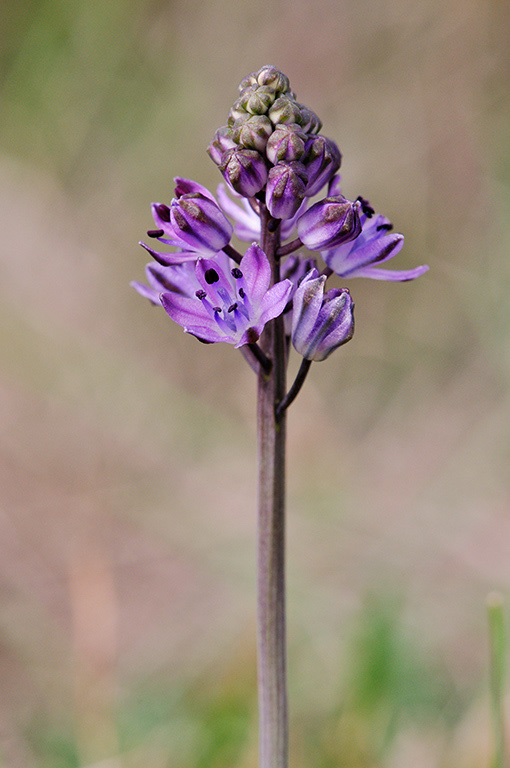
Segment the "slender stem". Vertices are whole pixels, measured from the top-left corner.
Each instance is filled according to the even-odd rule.
[[[504,604],[502,595],[498,593],[491,593],[487,599],[489,627],[490,657],[490,690],[491,712],[494,739],[493,756],[490,768],[505,768],[505,726],[504,703],[505,671],[505,654],[506,650],[504,618],[503,613]]]
[[[285,603],[285,442],[286,422],[285,413],[277,423],[276,408],[285,395],[286,383],[286,348],[282,316],[267,324],[260,342],[262,350],[272,361],[271,371],[267,373],[261,369],[258,378],[258,438],[259,478],[258,501],[259,507],[258,530],[258,667],[260,768],[288,768],[288,726],[286,676]],[[261,204],[262,247],[272,264],[273,282],[279,281],[279,266],[276,254],[279,244],[279,230],[272,232],[269,226],[270,218],[266,208]]]
[[[272,362],[271,360],[256,343],[246,345],[248,346],[259,363],[262,369],[266,375],[270,373],[272,366]]]
[[[278,258],[280,258],[295,251],[302,246],[302,242],[298,237],[292,241],[278,248],[277,253]]]
[[[305,358],[303,359],[295,379],[291,387],[281,402],[277,406],[276,412],[277,420],[280,420],[284,412],[294,400],[298,394],[305,380],[311,365],[312,361]]]

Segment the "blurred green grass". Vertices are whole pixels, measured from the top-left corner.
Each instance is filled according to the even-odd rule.
[[[149,201],[171,197],[173,175],[189,176],[214,188],[220,179],[204,148],[225,117],[240,78],[267,62],[286,70],[300,99],[322,115],[325,133],[337,140],[344,154],[342,173],[347,194],[363,194],[407,236],[400,264],[430,263],[431,271],[418,282],[400,286],[351,282],[357,310],[357,335],[339,356],[312,370],[289,424],[289,649],[293,764],[298,768],[433,766],[467,768],[489,763],[485,594],[494,587],[508,594],[510,313],[509,308],[509,7],[504,2],[342,3],[189,3],[80,0],[22,0],[0,6],[0,184],[2,225],[0,530],[0,756],[9,768],[109,765],[190,768],[257,765],[254,630],[254,381],[234,350],[196,344],[128,289],[129,280],[142,278],[144,258],[135,245],[150,224]]]

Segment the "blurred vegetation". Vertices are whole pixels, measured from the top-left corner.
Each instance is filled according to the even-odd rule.
[[[492,588],[508,594],[510,411],[510,188],[509,5],[501,0],[339,3],[332,1],[178,3],[159,0],[5,0],[0,6],[0,192],[2,203],[0,426],[0,764],[10,768],[146,768],[256,768],[257,750],[254,630],[255,433],[253,376],[233,349],[198,345],[128,289],[129,280],[142,279],[144,256],[136,244],[150,225],[149,201],[170,199],[173,175],[192,177],[214,189],[220,178],[204,151],[215,129],[223,123],[241,77],[269,62],[286,71],[299,98],[316,110],[344,153],[342,175],[347,195],[363,194],[407,236],[397,269],[429,262],[432,270],[414,284],[396,285],[351,281],[357,312],[356,338],[323,366],[315,366],[289,418],[289,660],[293,768],[473,768],[489,764],[491,749],[484,598]]]

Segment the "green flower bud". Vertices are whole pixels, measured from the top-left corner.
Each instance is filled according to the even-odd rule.
[[[228,127],[232,128],[235,121],[241,119],[248,119],[251,115],[244,108],[241,103],[241,99],[237,99],[232,106],[229,112],[227,123]]]
[[[299,122],[304,132],[310,134],[318,134],[322,127],[322,123],[318,116],[309,108],[302,104],[298,104],[301,115]]]
[[[245,119],[241,118],[235,122],[232,128],[232,135],[235,142],[242,146],[250,149],[254,149],[260,152],[264,152],[267,142],[273,131],[273,127],[270,120],[264,115],[255,115]]]
[[[300,123],[301,119],[301,112],[299,107],[294,100],[285,95],[278,98],[271,107],[268,112],[268,116],[273,124],[274,125],[281,123]]]
[[[286,124],[278,124],[268,140],[266,150],[266,155],[270,161],[274,164],[280,161],[290,162],[300,159],[304,153],[307,137],[300,126],[295,123],[290,123]]]
[[[258,85],[257,78],[257,73],[251,73],[245,77],[241,82],[238,87],[239,92],[242,92],[245,88]]]
[[[247,111],[253,114],[265,114],[270,106],[274,103],[276,96],[275,90],[269,86],[250,86],[243,90],[237,102]]]
[[[272,65],[265,65],[256,74],[256,78],[259,85],[267,85],[272,87],[276,93],[281,94],[286,93],[290,87],[289,79],[280,71]]]

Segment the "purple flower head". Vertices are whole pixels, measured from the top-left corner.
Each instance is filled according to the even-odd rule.
[[[256,243],[248,248],[239,265],[225,269],[219,264],[218,260],[200,259],[196,262],[195,273],[200,287],[192,298],[171,292],[161,294],[161,302],[168,315],[189,333],[206,342],[227,342],[239,347],[248,343],[256,343],[266,323],[283,313],[293,287],[289,280],[283,280],[270,287],[271,267],[265,254]]]
[[[292,341],[295,348],[305,359],[316,361],[323,361],[338,347],[351,339],[354,331],[353,303],[348,289],[331,289],[325,295],[324,288],[327,279],[325,275],[319,276],[316,269],[312,269],[304,278],[295,293],[293,303]]]
[[[245,197],[252,197],[264,187],[267,179],[267,169],[265,161],[261,154],[254,150],[238,148],[234,148],[224,153],[221,163],[219,167],[225,179],[230,187],[236,192]]]
[[[305,150],[305,154],[302,161],[306,168],[308,175],[308,182],[306,192],[306,196],[310,197],[316,194],[324,185],[328,183],[340,167],[341,161],[341,154],[335,142],[323,136],[318,136],[308,139]]]
[[[385,262],[394,257],[402,248],[404,241],[403,234],[391,233],[392,226],[388,219],[381,215],[371,216],[370,209],[363,200],[366,213],[362,214],[361,219],[362,227],[361,234],[354,240],[323,251],[321,254],[329,268],[338,275],[342,277],[364,277],[392,281],[407,281],[417,278],[428,270],[428,266],[424,265],[408,270],[393,270],[380,269],[375,266]]]
[[[280,163],[270,169],[266,189],[266,206],[273,217],[279,219],[290,219],[296,214],[305,196],[307,176],[304,166],[298,161],[287,163]]]
[[[355,239],[361,233],[360,211],[361,205],[360,201],[353,202],[340,195],[325,198],[315,204],[299,217],[297,224],[298,235],[304,245],[311,250],[319,250]]]

